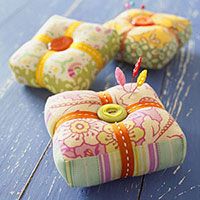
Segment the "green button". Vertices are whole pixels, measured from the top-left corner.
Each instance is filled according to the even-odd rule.
[[[98,117],[103,120],[107,122],[113,123],[115,122],[119,122],[126,118],[127,114],[127,113],[124,107],[121,106],[117,104],[107,104],[102,106],[98,109],[97,113]]]

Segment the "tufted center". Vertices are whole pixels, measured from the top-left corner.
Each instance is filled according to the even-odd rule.
[[[117,122],[119,122],[126,118],[127,114],[127,112],[124,107],[121,106],[117,104],[107,104],[102,106],[98,109],[97,114],[98,116],[101,120],[112,123]]]
[[[73,39],[71,37],[65,36],[61,36],[63,37],[56,38],[51,41],[48,45],[48,49],[50,50],[57,51],[61,51],[65,50],[69,48],[73,42]]]
[[[155,25],[155,24],[150,16],[144,16],[140,15],[140,16],[135,17],[131,22],[132,25],[137,26],[150,26]]]

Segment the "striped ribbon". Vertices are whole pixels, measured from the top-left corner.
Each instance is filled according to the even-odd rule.
[[[56,123],[54,128],[54,132],[61,124],[72,119],[81,118],[91,118],[98,119],[98,117],[97,113],[88,111],[75,111],[62,116]],[[140,109],[150,107],[155,107],[163,109],[165,108],[160,104],[157,102],[152,102],[142,101],[144,102],[139,102],[132,104],[126,107],[126,109],[129,114],[134,112]],[[113,103],[111,95],[106,91],[107,92],[100,92],[98,93],[98,97],[100,98],[102,105]]]
[[[134,156],[131,142],[128,131],[123,123],[124,122],[119,122],[121,123],[116,123],[112,124],[112,127],[117,140],[120,152],[121,158],[122,167],[121,172],[121,177],[125,177],[132,176],[134,171]]]
[[[69,37],[73,37],[73,32],[74,34],[75,30],[84,22],[76,21],[72,23],[66,30],[64,35]]]
[[[101,101],[102,105],[109,104],[113,103],[111,95],[107,92],[106,91],[104,92],[100,92],[99,91],[98,96]]]
[[[144,101],[142,102],[138,102],[134,104],[132,104],[126,107],[126,109],[129,114],[135,112],[137,110],[144,108],[151,107],[155,107],[164,109],[164,107],[160,104],[157,102],[150,102]]]
[[[101,53],[90,45],[87,44],[83,42],[79,42],[77,43],[72,43],[72,46],[71,44],[70,48],[74,48],[84,52],[90,55],[92,58],[96,63],[98,68],[101,69],[104,65],[103,57],[102,57]]]
[[[72,112],[62,116],[56,123],[54,129],[54,134],[55,132],[59,126],[65,122],[73,119],[82,118],[89,118],[98,119],[98,117],[96,113],[87,111],[74,111],[76,112]]]
[[[56,51],[47,51],[40,59],[37,65],[36,70],[36,80],[37,84],[41,87],[45,87],[44,81],[43,80],[43,76],[44,66],[48,58],[52,56],[55,52]]]
[[[34,37],[33,39],[37,40],[45,44],[51,43],[50,42],[54,39],[49,36],[44,34],[39,34],[35,36]]]

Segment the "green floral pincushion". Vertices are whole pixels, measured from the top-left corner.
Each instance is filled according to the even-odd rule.
[[[68,90],[88,89],[98,72],[113,58],[118,51],[119,47],[119,37],[115,31],[98,24],[85,23],[69,19],[59,16],[53,16],[48,20],[34,37],[15,52],[10,59],[10,66],[16,77],[17,81],[23,84],[35,87],[43,87],[49,89],[51,92],[56,93]]]

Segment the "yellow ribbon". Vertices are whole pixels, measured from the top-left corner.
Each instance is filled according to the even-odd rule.
[[[43,76],[44,66],[47,59],[55,53],[55,51],[47,51],[40,59],[38,65],[37,63],[36,74],[36,80],[37,84],[41,87],[45,87],[44,81],[43,80]]]
[[[98,68],[100,69],[102,68],[104,64],[103,59],[101,53],[97,50],[95,49],[91,46],[85,43],[81,42],[77,43],[72,43],[72,46],[71,44],[70,48],[74,48],[84,52],[90,55],[92,58],[96,63]]]
[[[73,44],[69,47],[72,48],[77,49],[86,53],[89,54],[96,63],[98,68],[102,69],[101,68],[103,67],[104,63],[101,53],[97,50],[92,47],[92,46],[82,42],[78,42],[80,43],[71,43]],[[43,79],[43,75],[44,67],[45,63],[49,57],[53,55],[57,51],[47,51],[40,59],[37,65],[36,70],[36,82],[39,86],[44,87],[45,87],[45,84]],[[65,36],[72,37],[74,32],[82,23],[83,22],[75,21],[68,27],[64,34]],[[34,39],[35,39],[42,42],[46,44],[50,43],[50,42],[54,39],[49,36],[44,34],[39,34],[34,37]]]
[[[54,39],[49,36],[44,34],[39,34],[35,36],[34,39],[35,39],[46,44],[50,43],[50,42]]]
[[[64,35],[70,37],[72,37],[74,32],[82,23],[83,22],[77,21],[76,21],[71,24],[69,26],[65,31]],[[45,34],[39,34],[35,36],[34,35],[34,39],[35,39],[46,44],[50,43],[50,42],[54,39],[49,36]]]
[[[36,70],[36,83],[41,87],[45,87],[45,84],[43,79],[43,75],[44,67],[46,60],[56,52],[57,51],[47,51],[40,59],[37,65]],[[72,37],[73,33],[78,27],[82,22],[76,21],[69,26],[65,32],[65,36]],[[35,38],[32,39],[35,39],[45,44],[51,43],[50,42],[54,39],[49,36],[45,34],[39,34],[33,37]]]
[[[74,32],[82,23],[83,22],[78,21],[76,21],[72,23],[66,30],[64,35],[68,37],[72,37]]]

